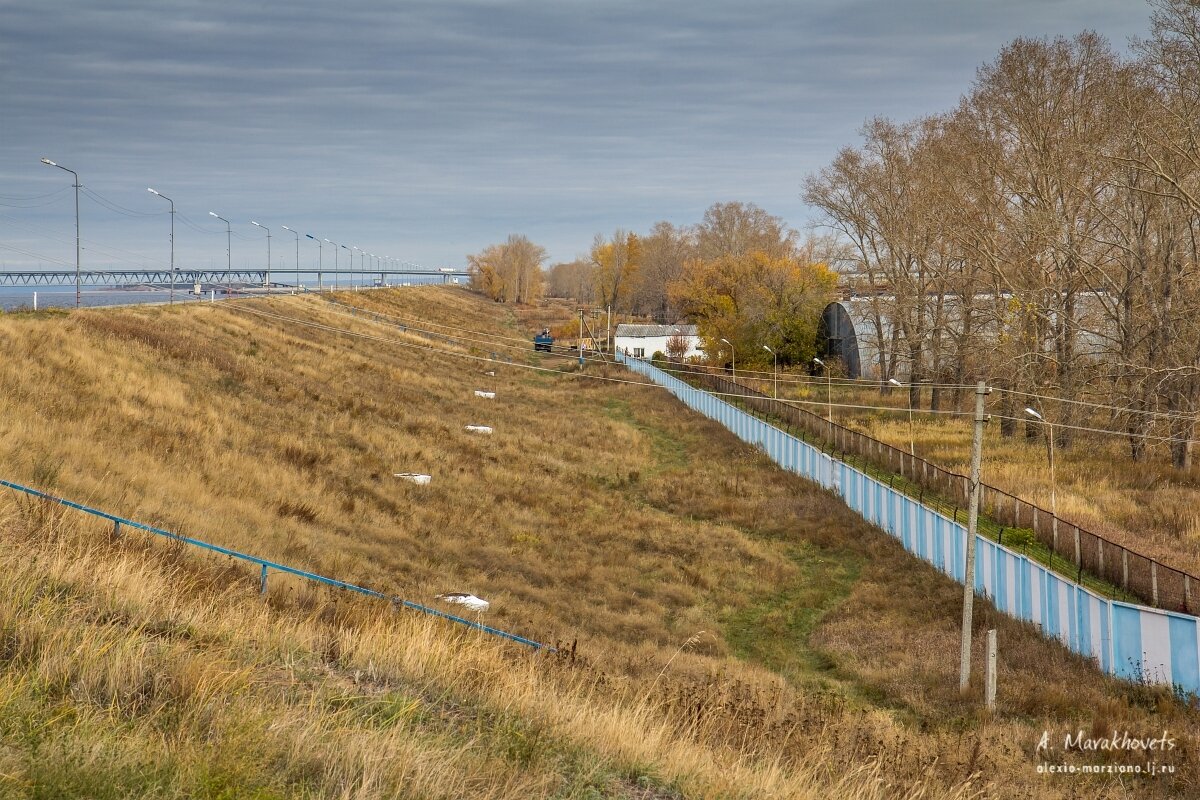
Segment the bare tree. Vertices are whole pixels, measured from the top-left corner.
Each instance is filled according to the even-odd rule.
[[[522,235],[515,234],[509,236],[504,244],[488,246],[482,253],[467,256],[471,276],[472,286],[494,300],[501,302],[530,303],[542,297],[544,276],[541,265],[546,260],[546,251]]]

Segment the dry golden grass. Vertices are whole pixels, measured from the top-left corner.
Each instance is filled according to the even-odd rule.
[[[1002,635],[1000,708],[990,718],[956,693],[957,587],[822,493],[653,389],[518,369],[451,357],[496,352],[534,364],[526,345],[510,351],[500,336],[525,337],[513,311],[459,290],[430,288],[342,295],[344,302],[489,334],[457,347],[355,316],[311,296],[250,301],[242,305],[94,310],[62,316],[0,316],[0,472],[6,477],[191,535],[427,603],[442,590],[470,590],[494,603],[485,621],[544,641],[578,643],[575,659],[532,658],[518,649],[275,577],[263,602],[250,573],[131,534],[113,544],[104,529],[3,496],[1,697],[9,697],[0,763],[0,787],[18,797],[42,782],[65,794],[153,795],[583,797],[1027,796],[1175,796],[1197,789],[1195,714],[1165,692],[1119,684],[1022,625],[981,612]],[[1152,736],[1165,726],[1186,745],[1173,778],[1118,783],[1038,777],[1034,749],[1043,729],[1063,732],[1111,725]],[[248,312],[265,310],[379,337],[354,338]],[[420,488],[391,478],[398,471],[431,472],[433,484]],[[491,438],[466,434],[469,422],[494,426]],[[494,402],[473,397],[475,387],[498,391]]]

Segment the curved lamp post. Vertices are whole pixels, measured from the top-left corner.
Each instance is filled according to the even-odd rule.
[[[283,224],[283,229],[293,233],[295,237],[295,245],[296,249],[295,258],[296,280],[296,284],[299,285],[299,244],[300,236],[297,231]]]
[[[832,411],[831,388],[831,377],[830,372],[826,364],[819,357],[814,357],[813,362],[821,367],[827,377],[827,417],[832,427]]]
[[[763,345],[763,349],[772,354],[773,358],[773,398],[777,400],[778,380],[778,365],[777,354],[768,345]]]
[[[331,291],[336,291],[339,277],[338,258],[338,250],[341,246],[326,238],[325,237],[324,241],[331,244],[334,248],[335,260],[335,280]]]
[[[170,261],[171,277],[169,303],[173,305],[176,274],[174,260],[174,227],[175,207],[172,199],[167,197],[156,190],[148,187],[147,191],[166,200],[170,203],[171,227],[170,237],[171,251]]]
[[[209,215],[225,222],[227,226],[227,297],[232,297],[232,283],[231,260],[231,226],[229,221],[214,212],[210,211]]]
[[[43,156],[40,163],[70,172],[75,178],[74,186],[75,190],[75,216],[76,238],[76,308],[81,307],[81,254],[79,212],[79,191],[81,187],[78,174],[74,171],[59,164]]]
[[[309,234],[305,234],[306,237],[314,241],[318,244],[319,250],[318,281],[318,292],[323,291],[322,279],[323,269],[323,244],[322,240]]]
[[[268,294],[270,290],[271,250],[271,243],[270,245],[271,236],[270,229],[263,225],[252,220],[251,224],[261,228],[266,231],[267,237],[267,266],[265,278],[264,288]]]

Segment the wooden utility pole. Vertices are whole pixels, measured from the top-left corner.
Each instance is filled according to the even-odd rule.
[[[579,309],[579,342],[578,340],[579,356],[578,363],[581,368],[584,366],[584,310],[581,306]]]
[[[983,432],[986,419],[984,412],[984,402],[989,390],[983,381],[978,381],[976,391],[975,416],[971,460],[970,487],[964,580],[963,610],[960,663],[960,692],[967,692],[970,675],[975,563],[976,559],[976,540],[980,494],[980,479]]]

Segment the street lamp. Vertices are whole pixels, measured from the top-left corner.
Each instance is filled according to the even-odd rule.
[[[1039,420],[1046,426],[1048,442],[1048,457],[1051,481],[1051,496],[1052,530],[1053,543],[1055,551],[1057,550],[1058,528],[1058,522],[1056,500],[1056,485],[1054,451],[1054,433],[1052,423],[1041,414],[1032,408],[1026,406],[1024,410],[1026,414]]]
[[[774,362],[773,367],[773,398],[777,399],[778,380],[777,363],[777,354],[768,345],[763,345],[763,349],[772,354]]]
[[[830,423],[832,432],[832,411],[831,388],[831,374],[825,363],[819,357],[814,357],[813,362],[821,367],[827,377],[827,396],[828,420]]]
[[[351,274],[351,286],[355,285],[354,284],[353,274],[354,274],[353,268],[354,264],[354,250],[364,254],[366,253],[356,246],[351,246],[350,260]],[[364,268],[362,260],[360,258],[360,271]]]
[[[353,283],[353,252],[350,246],[342,244],[339,248],[343,249],[347,249],[349,261],[349,282],[352,287]]]
[[[232,297],[231,249],[231,226],[229,221],[214,212],[210,211],[209,215],[227,223],[227,230],[227,297]]]
[[[79,191],[81,187],[78,174],[74,171],[62,166],[47,158],[43,157],[41,163],[70,172],[75,178],[74,186],[75,190],[75,216],[76,238],[76,306],[78,309],[81,305],[81,257],[79,203]]]
[[[908,409],[908,416],[910,439],[910,455],[915,458],[915,446],[913,422],[913,396],[910,385]],[[902,389],[904,385],[899,382],[894,378],[889,378],[887,382]]]
[[[252,220],[251,224],[261,228],[267,232],[267,266],[265,278],[264,288],[269,295],[270,287],[271,252],[271,247],[270,243],[271,237],[270,229]]]
[[[167,197],[156,190],[148,187],[147,191],[166,200],[170,203],[171,227],[170,241],[171,245],[171,257],[170,261],[171,273],[171,285],[169,299],[169,303],[173,305],[175,283],[174,248],[174,223],[175,207],[172,199]]]
[[[318,286],[318,292],[323,290],[322,282],[323,262],[323,245],[322,240],[307,233],[306,237],[314,241],[318,244],[319,250]]]
[[[299,277],[299,243],[300,235],[293,229],[283,224],[283,229],[293,233],[295,237],[296,255],[295,266],[296,264],[296,284],[300,284]]]
[[[335,259],[335,281],[331,291],[335,291],[337,287],[339,275],[338,260],[338,253],[339,245],[326,238],[323,241],[332,245],[334,249]]]
[[[736,383],[736,351],[732,343],[728,340],[721,337],[720,342],[730,345],[731,350],[732,372],[732,378]]]

